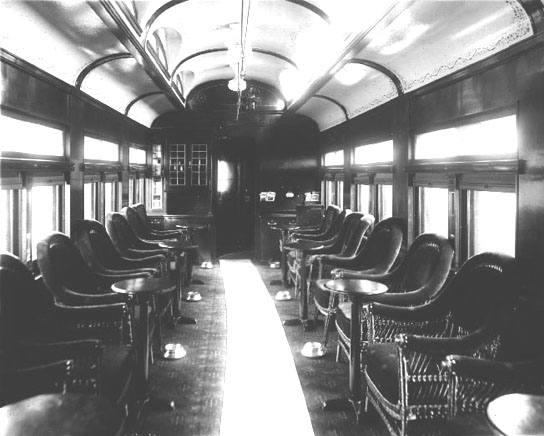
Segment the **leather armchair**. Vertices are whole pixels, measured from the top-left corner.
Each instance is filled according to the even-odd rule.
[[[291,235],[295,234],[302,238],[304,234],[308,236],[313,235],[322,235],[326,233],[329,228],[336,217],[340,214],[341,210],[338,206],[330,204],[327,208],[323,216],[322,220],[320,224],[316,226],[311,226],[299,227],[293,228],[290,232]]]
[[[136,212],[136,213],[144,230],[144,234],[154,235],[159,236],[163,238],[177,238],[185,236],[183,230],[161,230],[153,229],[150,223],[147,213],[145,205],[140,203],[129,206]]]
[[[99,222],[92,220],[84,220],[74,222],[74,233],[77,245],[82,256],[92,270],[99,273],[116,274],[128,274],[145,273],[149,277],[162,275],[167,278],[166,260],[163,256],[157,255],[139,259],[127,259],[121,256],[115,248],[105,229]],[[161,321],[167,316],[172,316],[173,294],[166,294],[154,295],[152,301],[153,312],[155,319],[157,347],[162,347],[162,338]],[[123,269],[123,267],[132,267],[138,269]],[[107,264],[107,269],[104,265],[104,260]]]
[[[132,336],[130,313],[126,304],[120,303],[100,306],[68,307],[54,302],[41,280],[35,279],[27,268],[16,258],[9,254],[1,254],[0,259],[0,324],[1,349],[4,353],[7,370],[16,377],[26,375],[27,379],[21,382],[11,380],[7,396],[11,402],[22,395],[59,391],[86,392],[102,394],[121,406],[128,402],[133,369]],[[63,365],[70,370],[63,376]],[[27,369],[34,367],[40,368],[36,371]],[[58,383],[58,379],[62,380],[62,386]]]
[[[420,305],[434,298],[442,288],[448,277],[453,256],[453,250],[448,240],[444,237],[430,233],[419,235],[409,249],[401,264],[391,272],[383,274],[356,272],[348,274],[344,273],[344,277],[367,279],[385,283],[388,287],[388,292],[372,297],[375,305],[382,304],[405,307]],[[336,325],[339,337],[338,346],[349,356],[350,336],[351,304],[347,303],[339,303],[336,315]],[[362,340],[366,342],[366,331],[363,330]]]
[[[502,333],[501,327],[513,310],[515,279],[514,259],[505,255],[494,253],[481,253],[469,259],[438,295],[430,301],[414,307],[392,306],[388,304],[366,304],[363,309],[368,337],[368,349],[363,352],[363,368],[366,387],[366,398],[376,409],[392,434],[406,435],[409,424],[421,431],[431,419],[448,416],[447,388],[448,376],[441,369],[441,362],[449,353],[491,359],[496,356]]]
[[[149,277],[149,272],[128,273],[101,273],[95,272],[90,269],[73,242],[64,234],[55,232],[37,244],[38,260],[38,265],[43,277],[44,283],[53,295],[56,301],[68,305],[87,305],[126,302],[127,296],[111,292],[111,285],[118,281],[131,278],[142,278]]]
[[[156,276],[160,275],[165,276],[167,271],[166,258],[161,255],[155,255],[137,259],[133,259],[122,256],[113,243],[105,228],[100,222],[93,220],[76,220],[73,225],[73,233],[75,242],[83,256],[91,268],[99,272],[115,272],[138,269],[142,269]]]
[[[301,240],[316,241],[322,242],[327,245],[333,243],[335,238],[338,234],[343,223],[347,215],[351,214],[351,210],[346,209],[335,215],[331,223],[331,224],[325,232],[314,234],[300,234],[296,232],[291,233],[290,240],[293,242]]]
[[[314,292],[314,302],[316,310],[316,319],[319,313],[325,315],[324,346],[328,338],[328,326],[334,320],[338,304],[338,295],[329,291],[325,286],[326,282],[332,278],[338,276],[338,268],[348,268],[357,269],[361,273],[377,275],[383,275],[389,271],[398,255],[403,241],[403,220],[396,218],[389,218],[379,222],[367,238],[360,245],[360,249],[352,256],[340,256],[332,254],[319,256],[319,275],[313,286]],[[365,214],[365,218],[371,216]]]

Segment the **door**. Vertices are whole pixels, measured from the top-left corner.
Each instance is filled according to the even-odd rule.
[[[215,149],[215,163],[216,175],[215,180],[214,213],[216,226],[217,255],[243,251],[252,251],[254,247],[254,182],[255,146],[254,140],[246,138],[222,139]]]

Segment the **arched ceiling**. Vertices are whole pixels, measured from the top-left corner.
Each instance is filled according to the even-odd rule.
[[[325,130],[382,104],[495,54],[542,31],[544,24],[544,0],[402,0],[163,0],[39,1],[3,0],[0,5],[1,18],[0,43],[2,48],[31,63],[141,123],[148,126],[161,114],[177,109],[193,110],[194,106],[185,104],[188,97],[209,84],[226,87],[228,81],[235,77],[231,46],[238,41],[244,48],[244,70],[246,80],[270,90],[270,95],[278,98],[277,104],[267,100],[267,107],[279,107],[311,117]],[[226,91],[212,94],[230,100]]]

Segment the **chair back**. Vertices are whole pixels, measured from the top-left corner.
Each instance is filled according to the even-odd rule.
[[[148,232],[152,231],[152,228],[148,218],[146,208],[144,204],[142,203],[138,203],[130,206],[136,213],[141,223],[147,231]]]
[[[327,208],[324,214],[320,229],[319,228],[319,233],[323,233],[327,231],[329,229],[333,222],[336,217],[341,213],[341,209],[338,206],[330,204]]]
[[[348,256],[354,254],[362,240],[364,233],[368,227],[366,225],[368,221],[362,221],[364,218],[364,214],[357,212],[353,212],[347,215],[340,229],[336,242],[330,250],[331,253],[337,254],[343,256]],[[360,230],[364,230],[362,234]],[[350,251],[348,253],[348,247]]]
[[[139,239],[132,229],[124,216],[117,212],[111,212],[106,215],[106,229],[113,243],[119,252],[124,253],[129,249],[137,246]]]
[[[355,222],[346,236],[346,242],[344,250],[342,255],[346,257],[351,257],[356,255],[360,250],[364,244],[363,243],[365,236],[374,223],[375,219],[373,215],[369,214],[364,214],[360,219]]]
[[[149,232],[136,211],[130,207],[125,207],[121,209],[120,213],[125,217],[128,224],[137,237],[145,239]]]
[[[0,350],[4,350],[19,338],[29,337],[34,331],[35,324],[53,304],[52,298],[45,290],[41,289],[43,285],[39,279],[35,279],[29,269],[16,257],[10,253],[0,253]]]
[[[448,277],[453,256],[453,249],[447,239],[440,235],[432,233],[425,233],[418,236],[411,246],[402,262],[393,273],[394,278],[390,286],[389,292],[405,292],[418,291],[418,301],[415,303],[422,303],[433,298],[441,289]]]
[[[449,305],[451,316],[452,325],[463,333],[469,333],[476,330],[486,323],[499,323],[504,322],[507,315],[513,307],[514,291],[516,285],[513,282],[515,260],[510,256],[498,253],[485,252],[473,256],[464,263],[441,294],[441,299]]]
[[[376,224],[373,230],[368,237],[367,241],[362,245],[360,253],[358,254],[359,262],[358,270],[371,270],[375,274],[384,274],[392,267],[401,249],[404,234],[403,229],[403,220],[391,217],[383,220]]]
[[[68,236],[58,232],[54,232],[38,243],[37,247],[38,259],[38,263],[45,285],[57,301],[62,302],[68,291],[72,291],[83,294],[96,294],[99,287],[99,283],[95,275],[89,267],[79,251],[75,245]]]
[[[323,236],[318,239],[320,240],[327,240],[339,235],[343,224],[347,216],[351,215],[351,210],[345,209],[340,212],[333,220],[330,226]]]
[[[113,243],[104,226],[99,222],[95,220],[78,220],[74,222],[72,229],[75,241],[83,257],[92,268],[97,268],[102,269],[102,267],[111,268],[115,269],[123,258]]]

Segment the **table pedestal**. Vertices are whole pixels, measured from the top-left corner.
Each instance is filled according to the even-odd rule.
[[[314,327],[314,321],[308,319],[308,300],[307,277],[306,259],[307,257],[304,250],[297,249],[297,257],[299,260],[300,269],[299,270],[299,279],[296,284],[297,293],[299,297],[299,317],[294,319],[284,320],[283,325],[285,326],[302,325],[304,331],[311,331]]]
[[[325,286],[332,292],[336,292],[348,295],[351,303],[350,344],[349,383],[349,394],[347,398],[327,400],[323,403],[323,409],[328,411],[345,410],[351,407],[355,413],[357,422],[359,422],[362,404],[361,379],[361,304],[372,299],[372,295],[378,295],[387,291],[387,286],[381,283],[368,280],[329,280]]]

